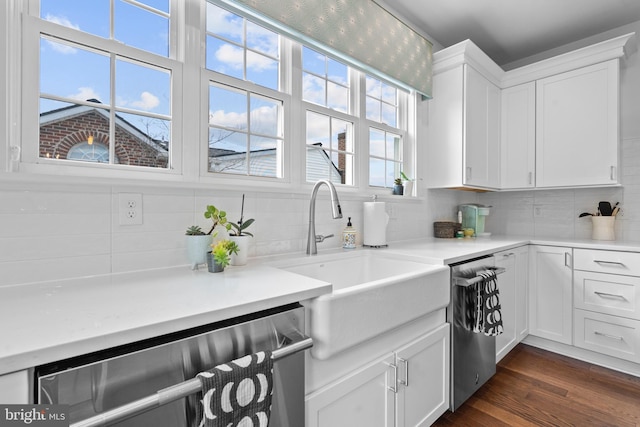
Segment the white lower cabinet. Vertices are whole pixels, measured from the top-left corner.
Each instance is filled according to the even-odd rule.
[[[583,249],[575,249],[574,280],[574,319],[575,323],[574,340],[575,346],[633,362],[640,363],[640,254],[630,252]]]
[[[561,343],[572,345],[573,339],[572,263],[572,248],[564,247],[531,245],[529,249],[530,253],[529,296],[529,334]]]
[[[306,399],[307,427],[351,427],[355,426],[382,427],[429,426],[449,408],[450,334],[448,324],[444,324],[431,332],[421,336],[387,355],[365,364],[350,374],[308,395]]]
[[[0,404],[26,404],[31,403],[29,388],[30,380],[28,371],[19,371],[3,375],[0,375]]]
[[[500,360],[520,342],[528,333],[528,251],[528,245],[495,254],[496,267],[504,268],[505,272],[498,276],[498,285],[503,325],[504,332],[496,337],[496,363]]]
[[[633,362],[640,363],[640,321],[616,316],[576,309],[575,314],[575,346]]]

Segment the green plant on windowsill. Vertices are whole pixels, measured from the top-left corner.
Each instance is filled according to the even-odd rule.
[[[217,209],[214,205],[208,205],[204,213],[204,217],[212,220],[213,224],[210,230],[205,234],[211,235],[214,231],[217,225],[223,226],[227,231],[231,231],[232,224],[228,222],[226,216],[226,212],[222,210]],[[217,233],[213,234],[214,238]]]
[[[223,269],[230,263],[230,254],[237,254],[238,250],[238,247],[236,243],[227,239],[223,239],[211,245],[213,258],[216,264]]]
[[[401,178],[396,178],[394,181],[394,186],[392,192],[392,194],[397,195],[403,195],[403,186]]]

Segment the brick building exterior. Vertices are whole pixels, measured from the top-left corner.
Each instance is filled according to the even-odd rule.
[[[109,142],[109,116],[106,110],[95,108],[88,106],[75,105],[40,114],[40,157],[60,159],[67,159],[70,150],[77,146],[84,145],[108,150]],[[166,142],[155,140],[120,117],[116,117],[115,137],[116,141],[115,149],[116,163],[137,166],[166,168],[168,164],[168,151]]]

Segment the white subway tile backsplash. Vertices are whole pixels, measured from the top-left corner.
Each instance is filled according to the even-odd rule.
[[[0,276],[0,286],[15,285],[30,283],[105,274],[111,273],[111,255],[107,255],[85,256],[65,256],[36,260],[28,260],[9,262],[0,262],[0,269],[2,273]]]

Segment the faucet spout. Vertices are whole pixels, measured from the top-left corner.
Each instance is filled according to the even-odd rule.
[[[311,194],[309,214],[309,222],[307,248],[306,253],[310,255],[314,255],[317,254],[317,249],[315,229],[315,208],[317,193],[321,185],[325,185],[329,188],[332,207],[332,214],[334,219],[342,218],[342,213],[336,189],[332,182],[327,180],[318,180],[314,186]]]

